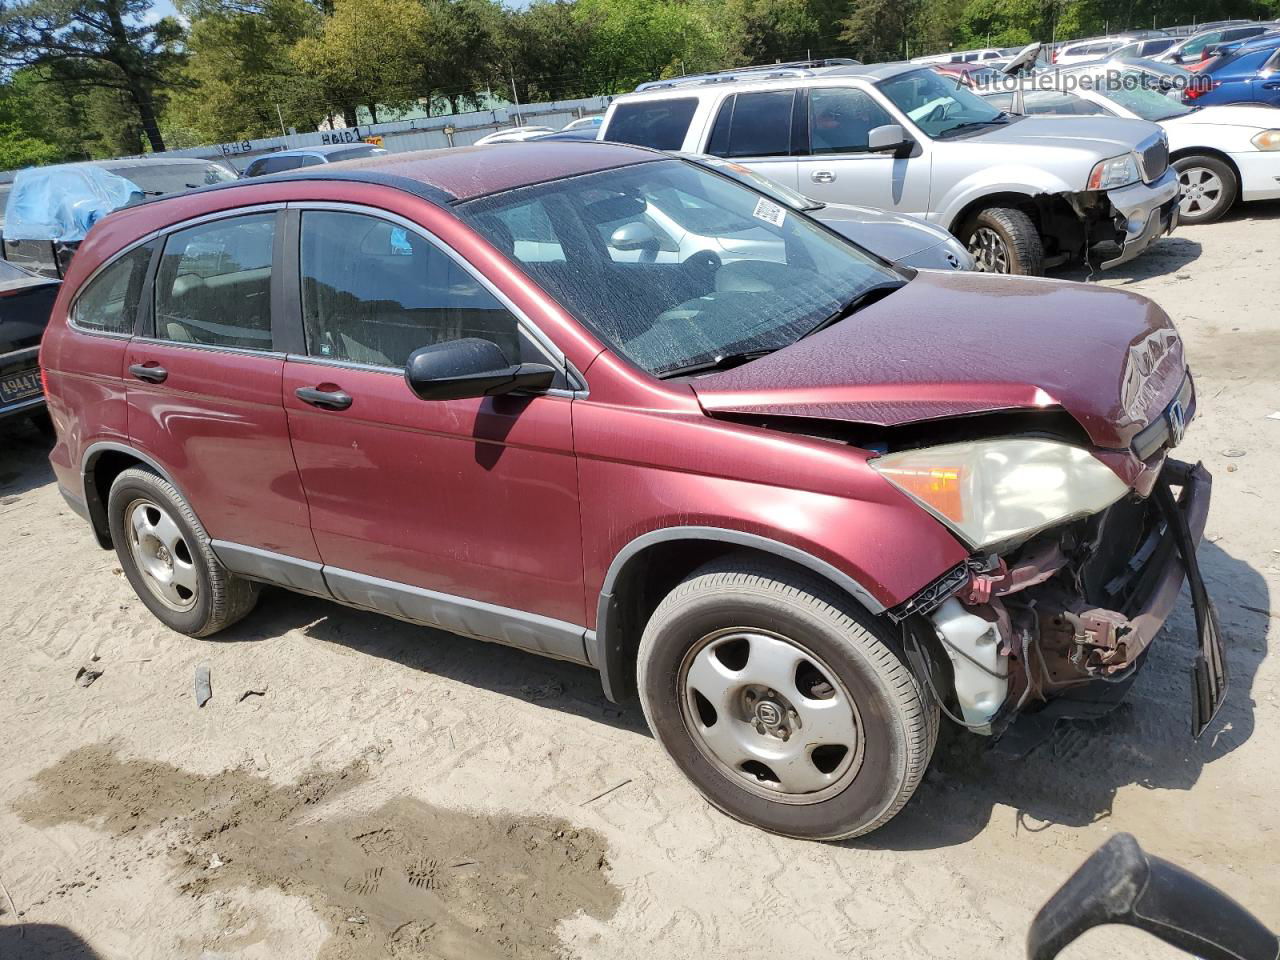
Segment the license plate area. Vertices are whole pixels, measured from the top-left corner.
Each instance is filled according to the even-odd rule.
[[[40,373],[38,368],[33,368],[22,372],[0,376],[0,403],[7,404],[31,398],[40,395],[41,389]]]

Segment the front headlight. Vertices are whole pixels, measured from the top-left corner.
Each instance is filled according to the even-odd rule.
[[[1274,129],[1262,131],[1253,137],[1251,141],[1256,148],[1266,151],[1280,150],[1280,130]]]
[[[942,521],[972,547],[979,548],[1026,536],[1069,519],[1096,513],[1121,498],[1129,487],[1110,469],[1084,449],[1064,443],[1031,439],[1005,439],[943,445],[888,454],[870,461],[871,467]]]
[[[1107,190],[1128,185],[1137,181],[1140,177],[1136,161],[1132,153],[1099,162],[1093,169],[1089,177],[1087,186],[1087,190]]]

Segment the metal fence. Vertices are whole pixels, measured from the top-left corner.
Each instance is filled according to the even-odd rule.
[[[363,142],[371,138],[381,138],[381,146],[391,152],[397,152],[468,145],[493,132],[519,125],[539,125],[557,129],[578,118],[603,113],[612,97],[594,97],[582,99],[531,104],[518,109],[513,105],[496,109],[428,118],[395,121],[329,130],[166,151],[163,156],[190,157],[228,161],[241,168],[253,157],[283,150],[322,145]]]

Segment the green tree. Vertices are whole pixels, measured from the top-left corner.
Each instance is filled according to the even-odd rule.
[[[848,16],[840,21],[841,39],[852,47],[855,56],[868,63],[902,59],[908,51],[908,42],[916,39],[915,24],[921,5],[920,0],[852,0]]]
[[[22,71],[10,80],[0,83],[0,169],[6,170],[56,162],[66,158],[61,147],[44,136],[44,125],[31,90],[33,78]]]
[[[574,3],[563,0],[538,0],[526,9],[509,11],[506,15],[496,42],[498,64],[515,79],[521,103],[583,97],[596,93],[590,77],[592,49],[595,40],[593,22],[576,15]]]
[[[180,22],[168,17],[150,23],[146,19],[152,8],[152,0],[26,0],[0,8],[0,63],[11,68],[47,67],[49,80],[69,88],[116,91],[125,97],[153,151],[162,151],[165,145],[157,121],[164,93],[171,84],[173,71],[180,57],[179,48],[183,33]]]
[[[207,142],[221,142],[279,134],[282,116],[286,124],[302,129],[314,127],[327,113],[317,102],[316,84],[300,72],[290,52],[296,43],[319,32],[323,14],[305,0],[263,0],[249,4],[232,0],[188,0],[178,7],[188,19],[187,62],[182,74],[187,87],[174,95],[165,117],[166,124]]]
[[[710,22],[720,11],[719,4],[686,2],[675,0],[576,0],[575,15],[592,30],[593,40],[588,61],[593,95],[615,93],[651,79],[711,69],[724,65],[725,48]]]

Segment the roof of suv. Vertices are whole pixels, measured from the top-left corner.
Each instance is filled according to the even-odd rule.
[[[644,85],[633,92],[614,97],[615,102],[641,98],[670,98],[695,96],[698,91],[733,92],[781,86],[793,87],[814,80],[832,78],[861,78],[876,82],[909,72],[929,69],[931,65],[904,61],[899,62],[865,65],[861,64],[800,70],[784,70],[776,74],[762,70],[745,70],[736,77],[723,77],[712,75],[693,77],[684,82],[677,80],[659,87]]]

